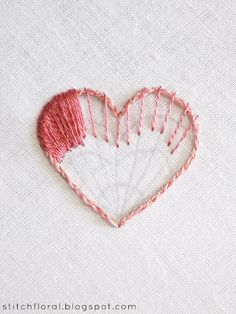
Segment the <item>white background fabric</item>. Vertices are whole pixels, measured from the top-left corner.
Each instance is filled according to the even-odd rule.
[[[62,0],[48,1],[30,0],[13,1],[1,0],[0,11],[0,116],[1,140],[0,161],[0,217],[1,253],[0,296],[1,306],[10,302],[41,302],[45,303],[72,302],[79,304],[136,304],[138,313],[236,313],[235,282],[236,277],[235,258],[235,156],[236,36],[236,6],[234,1],[163,1],[112,1],[98,0],[88,1]],[[163,85],[190,102],[193,109],[199,116],[201,131],[201,145],[198,157],[189,170],[156,204],[120,229],[111,228],[82,203],[49,164],[40,149],[36,135],[36,121],[42,107],[54,94],[70,88],[91,87],[106,92],[119,107],[140,88]]]

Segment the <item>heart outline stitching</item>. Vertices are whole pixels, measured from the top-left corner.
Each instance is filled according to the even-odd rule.
[[[199,116],[194,116],[190,107],[182,98],[176,96],[175,92],[170,92],[166,89],[160,86],[151,88],[144,88],[124,103],[123,109],[119,111],[113,104],[109,97],[104,93],[91,89],[86,88],[82,89],[72,89],[54,96],[43,108],[38,119],[37,132],[40,144],[51,163],[54,167],[67,182],[71,188],[85,203],[97,213],[107,222],[111,225],[118,228],[122,226],[129,220],[140,213],[156,201],[177,179],[181,174],[187,170],[194,159],[199,146],[199,127],[196,121]],[[86,96],[87,101],[89,108],[91,122],[94,136],[97,137],[94,124],[89,96],[93,96],[101,101],[105,108],[105,140],[109,142],[108,123],[108,109],[118,120],[118,124],[116,136],[116,146],[119,147],[120,135],[120,118],[126,114],[126,126],[127,144],[130,144],[129,133],[129,107],[138,101],[141,101],[141,106],[138,129],[138,135],[140,135],[142,125],[144,101],[145,97],[150,94],[157,95],[154,116],[151,125],[151,131],[155,129],[158,107],[160,100],[160,96],[164,96],[170,99],[170,105],[165,117],[160,133],[162,134],[167,123],[171,108],[173,102],[184,110],[167,144],[170,146],[182,123],[185,116],[188,116],[190,123],[179,142],[171,151],[172,155],[177,150],[180,144],[184,139],[191,128],[193,129],[194,139],[192,149],[186,161],[167,183],[163,184],[161,188],[151,197],[129,213],[125,215],[118,221],[114,220],[105,210],[84,194],[80,188],[67,173],[65,169],[60,164],[66,152],[80,145],[84,145],[83,139],[86,137],[86,130],[79,98],[81,96]],[[64,127],[67,131],[66,137],[62,134],[61,130],[57,130],[59,133],[50,140],[49,136],[53,134],[53,123]],[[67,121],[66,126],[64,119],[70,117],[71,126]],[[69,110],[69,115],[65,116],[65,110]],[[63,145],[59,146],[55,145],[60,143],[61,138]]]

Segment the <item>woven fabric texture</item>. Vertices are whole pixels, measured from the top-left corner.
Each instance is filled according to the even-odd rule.
[[[235,258],[236,254],[235,145],[236,123],[235,119],[236,73],[236,5],[234,1],[161,0],[157,1],[51,0],[0,0],[0,141],[1,145],[0,154],[0,313],[6,304],[19,302],[23,304],[37,302],[48,304],[63,302],[78,304],[136,304],[136,311],[99,309],[98,313],[202,313],[236,313],[235,287],[236,277]],[[78,89],[88,87],[105,92],[120,111],[126,101],[141,89],[162,85],[189,102],[194,113],[199,114],[200,136],[200,148],[196,159],[186,173],[153,205],[119,229],[109,226],[85,205],[51,166],[40,148],[36,132],[37,120],[42,108],[54,95],[72,88]],[[148,194],[147,185],[153,190],[152,182],[170,171],[172,165],[166,158],[160,137],[153,139],[145,131],[133,147],[121,144],[120,153],[115,156],[115,145],[108,151],[103,143],[98,147],[92,137],[88,139],[90,146],[74,151],[63,160],[64,165],[82,181],[88,193],[92,190],[93,196],[118,217]],[[133,171],[133,182],[128,181],[134,160],[141,165],[142,170]],[[156,161],[149,162],[150,152],[155,155]],[[114,180],[119,165],[120,181]],[[107,159],[111,162],[104,168],[102,162]],[[134,194],[136,184],[142,189]],[[39,312],[56,313],[52,309]],[[158,152],[151,147],[160,147]],[[17,313],[27,313],[21,309]],[[86,154],[94,157],[86,158]]]

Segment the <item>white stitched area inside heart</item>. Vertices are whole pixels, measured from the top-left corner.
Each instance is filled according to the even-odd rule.
[[[187,118],[182,122],[170,148],[167,143],[177,124],[184,111],[178,105],[173,104],[163,134],[160,133],[169,105],[169,99],[162,97],[157,116],[155,130],[151,131],[150,125],[152,120],[155,103],[155,97],[149,94],[145,99],[141,132],[140,137],[137,133],[140,114],[140,100],[133,104],[130,110],[130,145],[127,145],[125,115],[121,117],[120,140],[120,144],[118,149],[115,144],[115,139],[117,131],[117,117],[114,117],[109,111],[109,142],[104,141],[104,107],[97,98],[91,99],[91,105],[93,112],[94,122],[97,134],[97,139],[92,134],[92,127],[87,105],[86,100],[81,97],[81,104],[85,120],[87,135],[84,141],[85,146],[79,146],[66,154],[61,164],[73,180],[88,197],[107,212],[116,220],[120,219],[149,199],[165,184],[170,180],[187,159],[192,149],[193,134],[192,130],[190,130],[176,152],[173,154],[169,153],[181,138],[189,124],[189,119]]]

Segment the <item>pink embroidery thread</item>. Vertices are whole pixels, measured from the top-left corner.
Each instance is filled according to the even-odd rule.
[[[173,93],[173,95],[171,97],[169,104],[168,110],[165,116],[165,117],[162,127],[160,131],[161,135],[165,130],[165,128],[167,124],[169,116],[170,116],[172,105],[174,101],[175,97],[175,93]]]
[[[129,107],[127,106],[125,111],[126,115],[126,119],[127,127],[126,129],[127,141],[128,146],[130,143],[130,126],[129,111]]]
[[[91,105],[89,95],[89,93],[86,93],[86,97],[89,109],[90,118],[92,126],[93,133],[94,137],[98,137],[97,136],[95,128],[94,121],[92,113]]]
[[[51,101],[45,105],[39,117],[38,121],[37,132],[40,143],[46,155],[49,159],[51,163],[80,198],[106,221],[116,227],[120,227],[133,217],[141,212],[157,200],[177,179],[184,171],[186,171],[194,159],[199,145],[199,129],[196,120],[198,116],[194,116],[189,105],[185,103],[183,99],[176,97],[175,93],[170,92],[161,87],[155,88],[144,88],[125,103],[123,110],[119,111],[114,107],[110,99],[104,93],[91,89],[70,90],[53,97]],[[160,131],[161,135],[166,127],[170,115],[173,102],[183,109],[184,111],[180,118],[174,131],[166,145],[170,147],[185,117],[188,115],[190,122],[181,138],[170,153],[174,154],[187,135],[192,127],[194,136],[193,148],[188,158],[182,166],[167,183],[162,186],[152,197],[130,213],[122,218],[119,222],[115,221],[104,209],[100,207],[93,201],[87,197],[73,181],[60,164],[62,161],[65,153],[80,145],[84,145],[84,139],[87,134],[82,110],[80,102],[80,96],[85,96],[88,105],[93,134],[97,138],[90,100],[90,96],[95,97],[101,101],[104,106],[105,134],[105,141],[109,141],[108,127],[109,111],[117,118],[117,130],[115,140],[117,148],[120,143],[120,120],[123,115],[126,115],[126,136],[127,144],[130,144],[130,125],[129,108],[138,101],[141,101],[140,113],[137,133],[140,135],[142,126],[145,97],[150,94],[156,95],[156,100],[153,119],[151,125],[151,130],[154,130],[157,122],[157,116],[160,103],[160,97],[163,96],[170,98],[169,106]]]
[[[144,92],[141,97],[141,102],[140,115],[139,122],[138,131],[138,135],[142,134],[141,133],[142,123],[143,118],[144,102]]]
[[[151,130],[154,131],[156,123],[158,112],[158,108],[160,104],[161,91],[162,91],[161,87],[159,87],[156,91],[157,96],[156,99],[155,109],[154,114],[153,120],[151,126]]]

